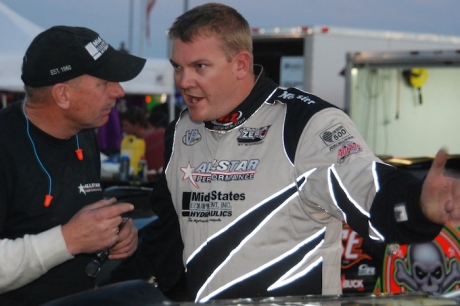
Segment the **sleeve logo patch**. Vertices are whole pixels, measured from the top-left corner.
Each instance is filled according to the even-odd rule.
[[[350,141],[344,141],[341,145],[338,150],[338,156],[337,160],[339,163],[343,163],[346,158],[352,154],[356,154],[362,151],[362,147],[358,144],[354,142]]]
[[[341,141],[350,136],[350,135],[343,125],[342,126],[341,122],[330,127],[319,135],[320,137],[327,146],[332,146],[332,145]]]
[[[408,218],[405,205],[403,204],[405,203],[399,203],[395,205],[394,210],[395,218],[397,222],[401,222],[408,221]]]

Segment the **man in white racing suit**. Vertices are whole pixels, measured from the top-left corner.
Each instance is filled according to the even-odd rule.
[[[183,264],[190,298],[199,303],[214,299],[314,294],[334,295],[341,293],[340,270],[342,221],[346,221],[359,234],[379,242],[407,243],[434,239],[446,221],[459,219],[458,182],[442,174],[447,153],[440,151],[428,176],[424,182],[381,161],[373,154],[353,123],[343,111],[313,95],[294,88],[282,88],[264,76],[263,68],[252,63],[252,41],[248,23],[237,11],[222,4],[208,3],[186,12],[176,20],[168,33],[173,42],[171,61],[175,71],[175,83],[182,93],[187,107],[169,127],[165,136],[165,172],[155,186],[151,206],[160,219],[146,233],[129,270],[139,264],[157,279],[160,288],[164,289],[173,282]]]

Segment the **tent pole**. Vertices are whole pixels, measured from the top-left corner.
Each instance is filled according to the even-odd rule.
[[[1,98],[2,104],[2,108],[6,108],[7,104],[7,98],[5,93],[2,93],[2,100]]]
[[[133,22],[134,4],[133,0],[130,0],[129,9],[129,24],[128,43],[128,49],[132,54],[133,52]]]

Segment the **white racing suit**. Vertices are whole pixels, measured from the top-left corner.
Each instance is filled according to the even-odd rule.
[[[381,162],[371,151],[348,116],[339,109],[315,96],[297,89],[282,89],[260,73],[255,86],[248,97],[229,115],[213,122],[197,123],[192,121],[185,109],[177,121],[169,127],[166,135],[165,176],[155,185],[152,206],[160,221],[154,237],[161,237],[161,243],[151,241],[141,248],[149,248],[164,257],[162,263],[152,257],[157,267],[151,270],[161,284],[164,274],[173,273],[164,260],[172,260],[183,242],[183,262],[185,266],[188,290],[196,302],[205,302],[210,299],[316,294],[332,295],[341,293],[340,271],[342,249],[341,236],[343,219],[362,237],[369,237],[377,242],[411,242],[433,239],[442,227],[428,221],[420,211],[419,200],[422,182],[411,175]]]

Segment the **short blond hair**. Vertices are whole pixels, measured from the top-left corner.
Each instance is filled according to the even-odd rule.
[[[190,42],[199,36],[216,36],[222,44],[222,49],[226,55],[229,61],[240,51],[248,51],[251,55],[251,65],[252,63],[253,53],[252,38],[250,28],[246,19],[237,11],[233,8],[219,3],[209,3],[196,7],[186,12],[177,18],[168,31],[168,35],[171,40],[175,39],[179,39],[184,42]]]

